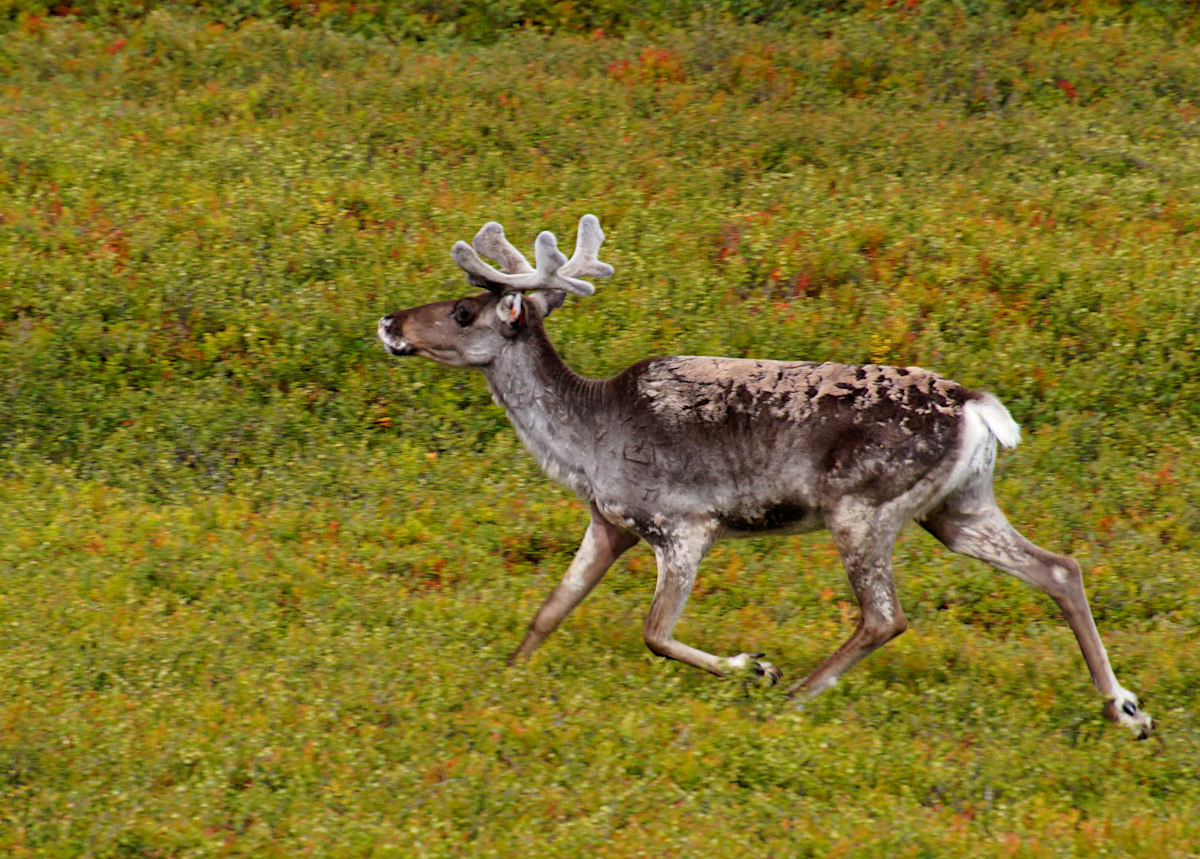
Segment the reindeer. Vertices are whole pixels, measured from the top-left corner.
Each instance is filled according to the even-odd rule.
[[[568,486],[590,505],[591,521],[565,575],[536,614],[510,662],[526,660],[627,550],[643,539],[654,549],[658,573],[654,597],[644,623],[644,641],[652,652],[722,676],[752,672],[773,685],[783,673],[758,653],[719,657],[678,641],[673,634],[706,553],[719,538],[830,531],[861,609],[851,638],[786,692],[801,699],[830,688],[846,670],[907,629],[893,579],[891,556],[900,528],[913,519],[951,550],[982,560],[1046,592],[1061,608],[1077,639],[1108,718],[1148,738],[1154,723],[1114,675],[1090,611],[1077,561],[1033,545],[1012,527],[993,499],[992,476],[997,445],[1013,448],[1021,430],[998,399],[920,368],[684,356],[646,358],[608,380],[585,379],[566,366],[547,337],[543,321],[571,295],[590,296],[595,288],[583,278],[608,278],[614,269],[596,258],[604,235],[594,215],[581,218],[575,252],[568,261],[548,231],[535,239],[535,268],[508,242],[499,223],[486,223],[470,245],[457,241],[451,257],[481,294],[402,310],[381,318],[377,333],[394,356],[419,355],[449,366],[479,368],[521,440],[549,477]],[[479,258],[481,254],[501,264],[499,271]]]

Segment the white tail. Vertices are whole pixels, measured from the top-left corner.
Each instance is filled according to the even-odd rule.
[[[966,404],[966,408],[975,412],[983,421],[999,444],[1006,449],[1013,449],[1019,444],[1021,437],[1020,428],[1001,401],[989,392],[980,392],[978,398]]]

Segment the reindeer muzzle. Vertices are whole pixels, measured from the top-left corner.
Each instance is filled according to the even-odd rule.
[[[391,317],[383,317],[378,323],[378,336],[390,354],[398,357],[415,355],[416,351],[415,347],[404,337],[393,337],[388,330]]]

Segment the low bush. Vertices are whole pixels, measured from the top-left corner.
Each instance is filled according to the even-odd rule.
[[[490,45],[466,29],[472,5],[438,17],[433,35],[343,23],[337,14],[384,14],[382,6],[286,5],[0,6],[12,26],[0,41],[0,715],[0,846],[13,855],[371,854],[706,855],[1190,855],[1198,850],[1197,637],[1200,626],[1200,381],[1200,63],[1187,16],[1172,4],[959,3],[678,6],[652,26],[602,5],[546,5],[545,21],[519,3],[486,6],[519,26]],[[1001,457],[996,488],[1008,515],[1035,541],[1078,557],[1116,669],[1161,721],[1166,745],[1135,744],[1103,722],[1069,631],[1047,600],[913,533],[897,549],[899,589],[913,629],[798,714],[773,694],[648,657],[637,632],[653,586],[653,557],[636,549],[525,669],[503,667],[527,620],[567,564],[587,514],[527,460],[478,376],[385,356],[373,336],[381,314],[465,291],[448,247],[493,218],[522,246],[544,227],[566,237],[584,211],[599,215],[617,276],[549,320],[552,337],[579,372],[604,377],[649,354],[685,353],[923,365],[999,395],[1026,429],[1023,446]],[[854,606],[827,537],[721,544],[707,561],[680,636],[717,651],[766,650],[794,679],[847,636]]]

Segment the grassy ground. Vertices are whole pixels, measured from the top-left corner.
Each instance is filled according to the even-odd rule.
[[[119,30],[44,20],[0,41],[0,853],[41,856],[360,855],[999,856],[1200,854],[1200,460],[1200,54],[1191,36],[1146,17],[1057,12],[1010,17],[900,6],[780,28],[720,24],[620,38],[516,35],[490,47],[409,45],[259,23],[232,30],[158,12]],[[617,276],[551,319],[552,336],[579,371],[602,377],[649,353],[690,353],[921,364],[1001,395],[1027,432],[998,468],[1001,505],[1033,540],[1078,557],[1117,673],[1159,721],[1164,742],[1137,743],[1104,721],[1073,639],[1048,600],[912,531],[897,549],[898,581],[912,629],[800,712],[770,692],[650,657],[638,631],[653,588],[653,557],[637,548],[525,668],[504,667],[530,616],[567,564],[587,517],[580,504],[538,475],[476,377],[382,355],[372,336],[380,314],[465,291],[447,249],[494,218],[522,245],[545,227],[567,237],[583,211],[600,216]],[[849,635],[855,610],[830,541],[820,536],[721,544],[707,560],[679,636],[719,654],[761,649],[795,679]]]

